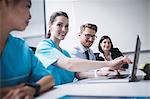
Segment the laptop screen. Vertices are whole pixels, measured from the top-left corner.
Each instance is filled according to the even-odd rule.
[[[139,37],[139,35],[137,35],[136,48],[135,48],[134,61],[132,71],[132,73],[129,81],[132,82],[137,81],[136,75],[137,69],[139,58],[140,51],[141,45],[141,41]]]

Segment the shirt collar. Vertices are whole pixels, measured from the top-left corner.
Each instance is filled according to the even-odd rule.
[[[89,48],[85,48],[81,43],[79,43],[79,47],[80,47],[82,53],[83,53],[88,50],[90,53],[90,49]]]

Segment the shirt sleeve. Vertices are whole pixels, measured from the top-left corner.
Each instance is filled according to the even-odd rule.
[[[26,45],[26,47],[28,50],[29,55],[30,57],[28,59],[31,69],[29,82],[36,82],[41,79],[41,78],[50,74],[48,70],[44,67],[40,60],[35,56],[33,51]]]
[[[32,77],[31,82],[35,82],[39,80],[43,77],[50,74],[49,72],[40,61],[33,53],[32,56],[32,70],[31,79]]]
[[[83,58],[83,53],[79,51],[81,50],[77,48],[72,48],[69,52],[72,58]]]
[[[45,41],[42,41],[42,43],[41,41],[37,47],[36,54],[35,54],[40,60],[44,65],[46,68],[50,65],[54,63],[59,59],[57,58],[63,57],[67,57],[58,50],[50,43]]]

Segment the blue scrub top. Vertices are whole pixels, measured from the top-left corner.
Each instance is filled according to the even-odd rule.
[[[55,81],[55,85],[59,85],[67,83],[72,82],[75,77],[75,73],[64,69],[57,66],[56,66],[55,62],[57,61],[59,57],[70,57],[69,53],[63,49],[62,48],[60,52],[57,48],[57,45],[52,40],[48,39],[45,39],[47,40],[43,40],[42,43],[41,41],[37,47],[35,55],[39,58],[44,65],[49,71],[53,77]]]
[[[0,86],[1,88],[6,87],[14,86],[22,83],[29,82],[36,82],[42,78],[44,76],[49,74],[49,73],[45,67],[43,65],[33,53],[33,52],[27,45],[24,40],[23,40],[19,38],[14,37],[11,35],[9,35],[6,45],[2,53],[2,56],[0,56]]]

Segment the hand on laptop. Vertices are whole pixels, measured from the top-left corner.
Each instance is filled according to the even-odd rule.
[[[110,67],[114,70],[122,70],[121,66],[124,64],[132,64],[132,62],[128,57],[124,56],[125,57],[122,56],[120,57],[119,57],[111,61]]]
[[[131,64],[134,63],[130,60],[132,59],[130,59],[126,56],[125,55],[122,59],[123,64]]]

